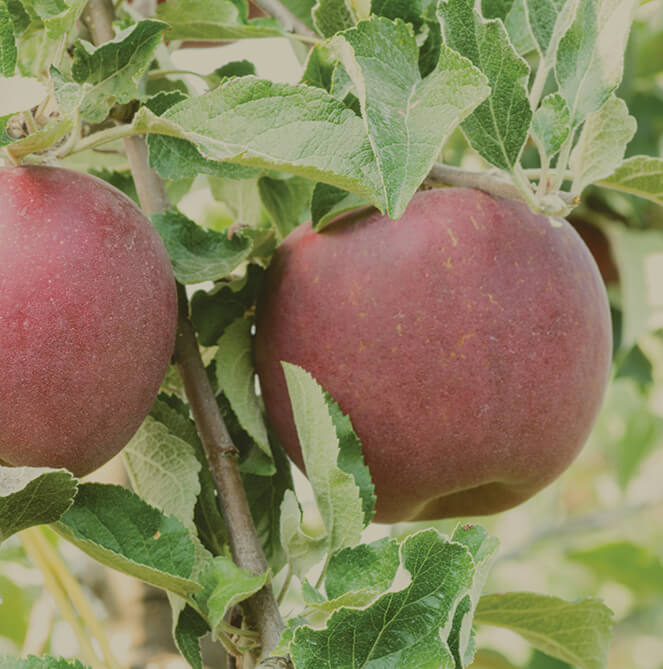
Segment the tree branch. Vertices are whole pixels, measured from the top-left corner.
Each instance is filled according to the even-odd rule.
[[[202,360],[193,328],[189,319],[189,306],[184,286],[178,284],[179,316],[174,356],[217,489],[219,506],[227,526],[233,558],[240,567],[255,573],[264,573],[268,567],[251,515],[249,506],[238,468],[237,452],[222,418]],[[143,136],[124,137],[124,145],[143,211],[148,215],[163,211],[170,207],[163,182],[157,173],[149,167],[147,147]],[[259,631],[263,655],[267,654],[279,641],[284,626],[271,585],[267,584],[247,601],[248,613]],[[98,44],[112,38],[112,4],[107,0],[90,0],[85,11],[85,18],[94,41]]]
[[[318,37],[313,31],[278,0],[253,0],[254,4],[259,7],[275,19],[288,31],[304,36],[317,39]]]

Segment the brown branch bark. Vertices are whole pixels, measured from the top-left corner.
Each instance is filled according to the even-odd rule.
[[[280,2],[277,0],[253,0],[254,4],[262,9],[269,15],[276,19],[286,30],[304,36],[314,38],[318,37],[312,30]]]
[[[189,305],[184,287],[178,284],[179,317],[174,356],[217,489],[219,506],[227,526],[233,558],[238,565],[254,573],[264,573],[268,567],[252,518],[238,467],[237,452],[222,418],[201,357],[194,330],[189,319]],[[168,198],[161,177],[148,166],[147,146],[143,137],[124,138],[124,145],[143,211],[149,215],[163,211],[169,207]],[[247,601],[249,617],[259,631],[263,655],[267,653],[277,644],[284,627],[271,585],[267,585]],[[113,16],[112,4],[107,0],[90,0],[83,15],[95,43],[99,44],[113,38],[112,24]]]

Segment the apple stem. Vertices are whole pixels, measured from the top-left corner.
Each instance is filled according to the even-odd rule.
[[[179,316],[174,356],[218,493],[218,503],[227,527],[232,555],[238,566],[257,574],[267,572],[268,566],[252,517],[239,471],[237,453],[219,410],[214,393],[208,378],[189,316],[189,305],[184,286],[178,283]],[[124,137],[124,146],[142,208],[148,216],[170,208],[163,181],[156,172],[149,167],[147,145],[142,136]],[[262,654],[266,654],[278,643],[284,628],[284,624],[270,582],[246,601],[251,620],[259,631]],[[112,39],[113,6],[109,0],[89,0],[84,16],[96,44]]]

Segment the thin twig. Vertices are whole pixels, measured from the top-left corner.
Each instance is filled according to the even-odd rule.
[[[254,4],[258,6],[268,14],[274,18],[288,31],[304,36],[317,39],[317,35],[304,23],[280,2],[277,0],[253,0]]]
[[[200,354],[194,331],[189,318],[189,306],[184,287],[178,284],[179,313],[178,326],[174,356],[217,489],[219,505],[227,526],[232,554],[237,565],[257,574],[267,572],[268,566],[251,515],[238,467],[237,452],[222,418]],[[157,173],[149,167],[146,143],[141,136],[125,137],[124,145],[142,208],[149,215],[166,210],[169,205],[163,182]],[[270,582],[246,602],[252,621],[258,629],[263,654],[267,654],[279,641],[284,626]],[[112,5],[109,0],[90,0],[86,9],[86,19],[94,41],[99,43],[112,37]]]

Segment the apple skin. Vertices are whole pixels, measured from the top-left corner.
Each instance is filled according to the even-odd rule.
[[[151,408],[173,351],[177,313],[176,287],[169,258],[157,232],[138,207],[121,192],[98,178],[61,168],[28,166],[0,168],[0,453],[0,460],[9,465],[63,467],[80,477],[100,467],[125,446]]]
[[[490,514],[518,505],[558,477],[576,456],[589,434],[600,407],[611,366],[611,324],[605,288],[594,260],[573,228],[561,219],[555,228],[545,216],[535,215],[522,203],[495,198],[478,190],[453,188],[417,193],[398,222],[376,213],[351,216],[316,234],[308,223],[294,230],[277,250],[267,274],[257,312],[256,363],[267,413],[288,454],[304,468],[280,360],[296,364],[308,370],[351,417],[377,492],[376,523]]]

